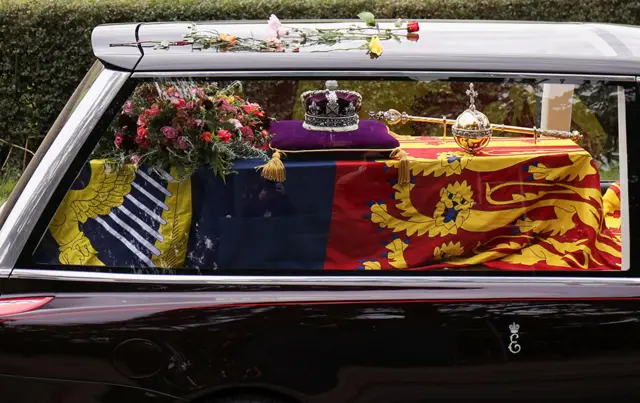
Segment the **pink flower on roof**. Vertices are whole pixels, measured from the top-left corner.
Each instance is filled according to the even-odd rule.
[[[281,38],[288,34],[288,30],[282,25],[280,21],[276,15],[272,14],[268,20],[267,31],[265,39],[268,39],[266,40]]]

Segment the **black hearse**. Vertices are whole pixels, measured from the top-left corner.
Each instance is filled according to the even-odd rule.
[[[280,21],[274,16],[267,22],[151,23],[98,26],[92,40],[96,61],[60,115],[0,213],[0,402],[17,402],[398,402],[622,399],[634,402],[640,393],[640,303],[638,237],[639,118],[640,28],[613,25],[418,21]]]

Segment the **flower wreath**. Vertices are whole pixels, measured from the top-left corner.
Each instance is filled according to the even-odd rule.
[[[130,162],[136,166],[144,163],[146,167],[156,169],[177,168],[179,181],[189,176],[198,168],[204,165],[210,166],[216,175],[223,178],[231,172],[233,161],[239,159],[266,159],[271,135],[268,130],[270,119],[260,105],[249,102],[233,93],[242,87],[238,81],[221,90],[216,83],[146,83],[137,87],[131,99],[123,107],[119,116],[111,127],[107,150],[103,153],[107,160],[121,166]]]

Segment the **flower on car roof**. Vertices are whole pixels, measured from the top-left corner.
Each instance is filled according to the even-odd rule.
[[[267,40],[276,38],[278,39],[286,36],[289,32],[282,24],[279,19],[276,15],[272,14],[268,20],[266,38]]]

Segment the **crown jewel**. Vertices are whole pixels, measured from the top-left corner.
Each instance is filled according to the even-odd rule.
[[[509,328],[512,334],[518,333],[519,329],[520,326],[514,322],[510,326],[509,324]]]
[[[306,130],[333,132],[343,132],[357,130],[359,121],[358,113],[362,103],[362,98],[360,94],[354,91],[338,90],[338,83],[334,80],[330,80],[325,83],[326,90],[305,91],[301,96],[301,100],[305,113],[305,119],[303,126]]]

